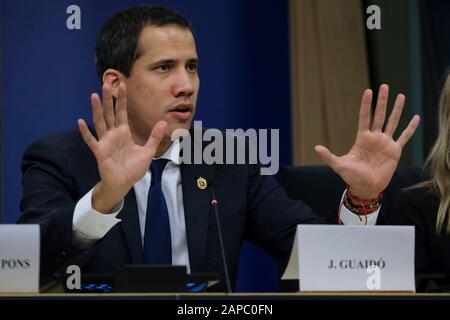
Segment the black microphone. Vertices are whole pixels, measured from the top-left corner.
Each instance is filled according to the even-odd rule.
[[[217,226],[220,247],[224,271],[227,290],[228,293],[231,293],[232,291],[226,258],[225,253],[225,249],[224,245],[219,217],[218,210],[217,205],[218,207],[218,202],[215,193],[215,176],[213,168],[210,164],[209,166],[208,164],[206,172],[206,179],[211,191],[211,205],[213,209]]]

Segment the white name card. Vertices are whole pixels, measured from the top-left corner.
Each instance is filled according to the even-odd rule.
[[[299,279],[299,285],[300,291],[404,291],[415,292],[414,261],[415,231],[413,226],[387,226],[327,225],[299,225],[289,263],[285,273],[282,279]]]
[[[39,274],[40,252],[40,232],[39,225],[0,225],[0,292],[13,293],[21,292],[34,293],[39,292]]]

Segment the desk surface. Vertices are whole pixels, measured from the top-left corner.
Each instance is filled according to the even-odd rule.
[[[250,300],[252,299],[263,300],[345,300],[349,299],[368,300],[450,300],[450,293],[423,293],[401,292],[309,292],[307,293],[301,292],[295,293],[97,293],[15,293],[0,293],[0,299],[65,299],[63,300],[94,299],[117,300],[124,299],[153,300],[223,300]]]

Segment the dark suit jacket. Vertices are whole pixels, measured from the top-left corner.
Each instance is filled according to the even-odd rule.
[[[402,191],[399,197],[391,216],[388,220],[388,224],[399,225],[410,225],[415,226],[415,269],[419,272],[449,272],[450,268],[450,235],[445,233],[447,222],[447,218],[444,222],[443,231],[440,235],[436,235],[436,223],[439,204],[439,197],[433,189],[428,187],[421,187],[419,188],[413,188]]]
[[[142,263],[142,248],[137,206],[133,188],[126,196],[123,209],[117,217],[123,219],[89,250],[82,252],[72,244],[72,220],[75,204],[100,180],[95,158],[82,139],[77,130],[48,137],[32,144],[25,152],[22,165],[23,179],[23,198],[21,202],[22,215],[18,223],[38,223],[41,227],[41,285],[49,281],[53,273],[69,264],[78,264],[84,273],[110,273],[125,265]],[[219,212],[231,280],[233,284],[236,277],[239,253],[243,240],[247,239],[260,246],[275,258],[280,263],[280,272],[286,266],[292,245],[296,225],[302,223],[322,223],[321,219],[312,213],[310,209],[301,202],[288,199],[282,187],[271,176],[261,176],[258,165],[215,165],[216,194],[219,201]],[[210,189],[198,189],[196,180],[201,176],[205,176],[205,165],[192,165],[182,164],[181,171],[183,196],[188,247],[192,273],[206,272],[223,273],[216,225],[210,207]]]

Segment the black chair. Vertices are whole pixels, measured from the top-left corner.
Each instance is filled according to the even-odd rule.
[[[309,206],[317,214],[325,218],[327,222],[333,224],[337,223],[337,216],[339,204],[344,190],[346,186],[343,180],[328,166],[285,166],[280,168],[280,177],[288,196],[292,199],[301,200]],[[424,180],[426,175],[422,171],[420,167],[408,166],[410,167],[402,167],[397,169],[389,185],[383,193],[383,204],[379,216],[378,223],[383,224],[391,212],[396,196],[401,189],[415,184]]]

